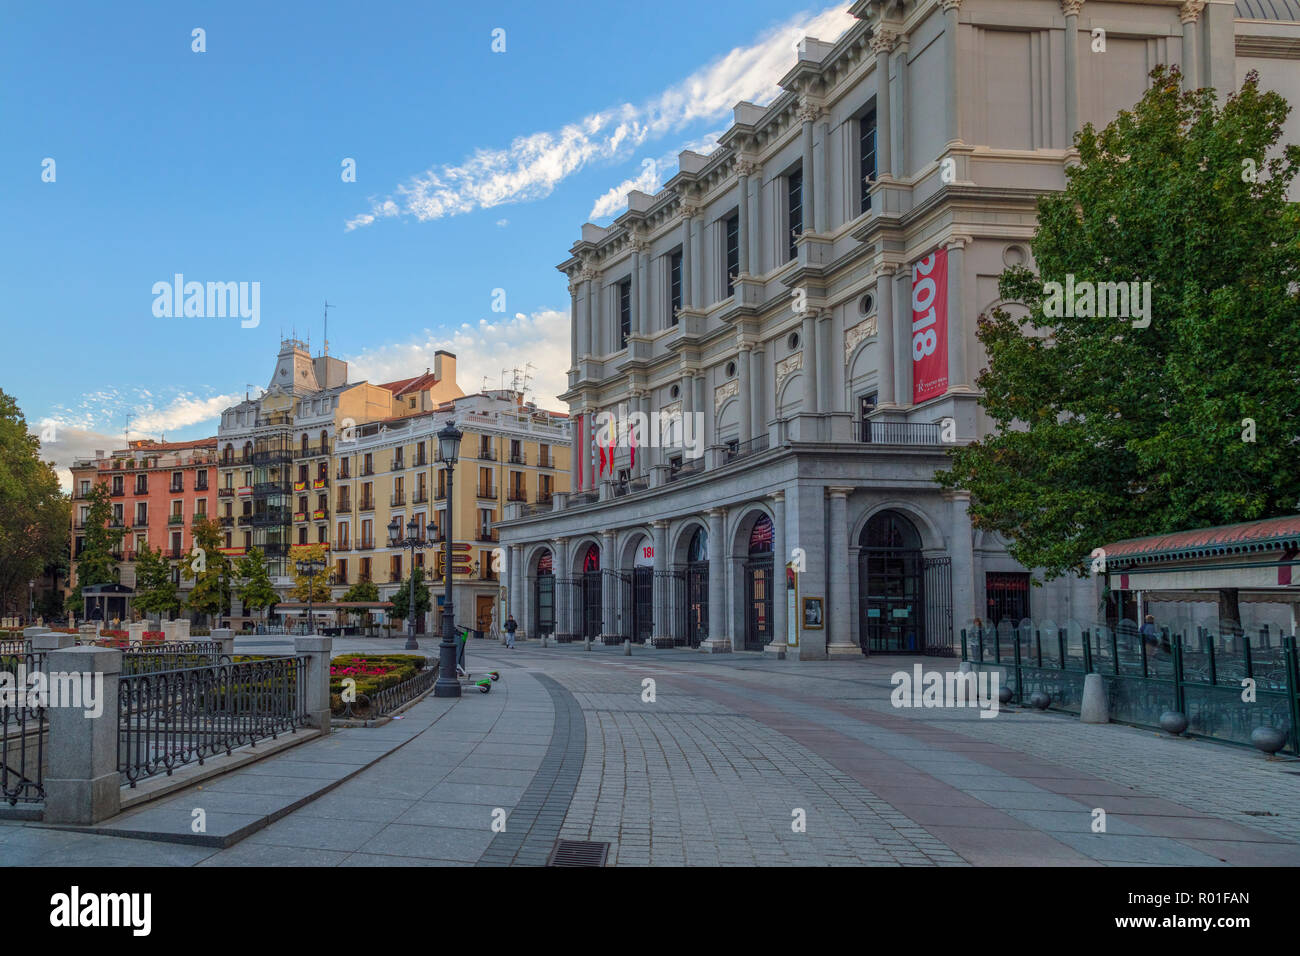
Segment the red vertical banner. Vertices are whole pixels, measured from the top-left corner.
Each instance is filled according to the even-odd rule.
[[[937,249],[913,267],[912,296],[912,316],[913,404],[944,394],[948,387],[948,264],[946,249]]]

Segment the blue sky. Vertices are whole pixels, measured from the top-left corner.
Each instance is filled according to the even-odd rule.
[[[847,2],[795,4],[784,0],[665,1],[653,5],[572,0],[560,3],[4,3],[0,8],[0,210],[0,262],[7,355],[0,387],[16,396],[29,421],[58,424],[46,453],[60,463],[131,436],[185,438],[215,433],[215,412],[249,385],[265,385],[282,330],[321,344],[323,300],[331,301],[330,351],[353,362],[354,376],[382,380],[421,372],[438,347],[452,347],[460,358],[462,387],[474,390],[505,367],[535,362],[536,399],[553,408],[567,363],[569,294],[555,267],[590,217],[604,223],[621,212],[617,200],[653,160],[652,179],[666,181],[681,147],[706,148],[740,98],[769,100],[804,33],[832,40],[848,23]],[[180,272],[187,280],[261,283],[260,326],[246,329],[232,318],[156,318],[151,286]],[[356,183],[341,181],[343,159],[356,160]],[[505,289],[506,312],[492,311],[493,289]],[[205,30],[206,53],[191,50],[195,27]],[[40,178],[46,157],[55,160],[55,182]],[[504,29],[505,53],[491,51],[496,28]]]

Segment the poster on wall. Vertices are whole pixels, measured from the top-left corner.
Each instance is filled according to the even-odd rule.
[[[913,268],[912,291],[912,314],[913,404],[944,394],[948,386],[948,305],[947,300],[948,278],[947,249],[938,249],[916,263]]]

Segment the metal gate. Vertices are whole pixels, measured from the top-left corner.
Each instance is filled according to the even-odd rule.
[[[18,803],[39,803],[44,801],[43,770],[48,757],[46,750],[48,725],[44,706],[29,706],[25,694],[27,684],[16,684],[17,698],[8,703],[0,703],[0,801],[14,805]],[[0,670],[12,674],[31,674],[44,669],[44,654],[25,652],[0,656]]]
[[[931,656],[955,656],[952,609],[951,557],[925,557],[923,564],[924,578],[923,582],[925,642],[924,653]]]
[[[556,629],[556,578],[552,574],[536,575],[532,580],[533,603],[535,628],[538,636],[545,634],[554,634]]]
[[[644,643],[650,640],[653,635],[654,622],[653,601],[653,569],[649,567],[637,567],[632,570],[631,632],[630,637],[634,642]]]
[[[581,592],[579,607],[581,611],[579,618],[577,635],[579,639],[586,637],[597,639],[601,633],[603,617],[603,572],[598,570],[583,573],[580,578]]]
[[[745,650],[762,650],[773,638],[773,599],[774,585],[773,576],[774,560],[770,557],[757,558],[745,561],[746,596],[745,613],[746,617],[745,634]]]

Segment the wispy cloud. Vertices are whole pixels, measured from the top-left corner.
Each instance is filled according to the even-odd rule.
[[[624,180],[600,196],[596,201],[588,217],[592,222],[614,216],[627,206],[627,192],[634,190],[652,194],[658,191],[662,184],[673,176],[677,169],[679,152],[690,151],[706,155],[718,148],[718,139],[725,130],[718,130],[709,133],[697,140],[683,145],[678,149],[663,154],[657,158],[647,158],[641,162],[641,173],[634,178]]]
[[[520,313],[494,321],[484,319],[476,323],[466,323],[449,333],[436,334],[427,329],[406,342],[388,344],[348,357],[350,381],[384,382],[411,376],[424,368],[433,366],[435,353],[442,348],[457,354],[457,383],[469,394],[487,388],[501,388],[503,370],[507,370],[505,380],[509,386],[511,370],[517,367],[522,373],[531,362],[530,398],[543,408],[564,409],[555,396],[567,389],[566,371],[571,363],[569,313],[555,310],[543,310],[527,315]]]
[[[505,149],[480,149],[458,165],[436,165],[395,188],[394,195],[373,201],[370,210],[347,221],[348,231],[371,224],[378,219],[409,216],[426,221],[514,202],[532,201],[549,195],[564,179],[593,162],[612,162],[628,158],[646,143],[684,129],[693,123],[723,119],[738,101],[766,102],[778,93],[778,80],[792,66],[794,45],[806,35],[833,41],[854,21],[840,3],[819,13],[803,12],[763,35],[754,44],[734,49],[641,105],[626,103],[587,116],[556,131],[541,131],[518,137]]]

